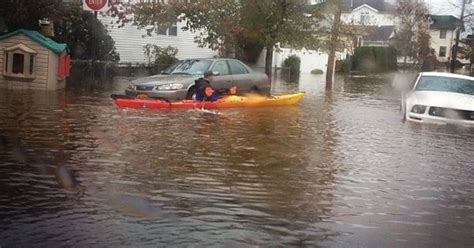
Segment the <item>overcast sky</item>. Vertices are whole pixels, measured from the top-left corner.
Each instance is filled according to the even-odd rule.
[[[462,0],[425,0],[425,1],[430,7],[433,14],[443,14],[459,16],[461,11],[460,7],[462,2]],[[455,3],[458,7],[453,6]],[[472,4],[471,7],[472,9]]]

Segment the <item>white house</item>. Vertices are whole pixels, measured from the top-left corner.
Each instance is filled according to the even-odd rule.
[[[431,15],[429,20],[430,24],[431,47],[435,50],[435,54],[440,62],[449,62],[452,52],[452,48],[455,43],[455,31],[460,21],[459,19],[453,16],[449,15]]]
[[[341,16],[341,20],[346,23],[360,27],[364,27],[361,32],[354,37],[353,45],[354,47],[367,46],[390,46],[390,39],[393,38],[395,31],[396,20],[394,8],[394,0],[346,0],[346,7]]]
[[[393,1],[381,0],[346,0],[349,1],[346,3],[348,8],[342,13],[341,18],[343,22],[352,24],[356,25],[373,26],[395,26],[395,18],[393,5]]]
[[[194,58],[208,58],[217,56],[219,52],[206,48],[201,48],[195,41],[195,37],[199,34],[189,31],[185,31],[181,29],[185,25],[183,22],[179,22],[169,27],[161,29],[158,33],[153,32],[151,36],[147,36],[147,31],[143,29],[139,29],[131,24],[127,24],[123,27],[118,28],[114,24],[115,19],[110,17],[98,15],[101,22],[108,27],[109,35],[114,39],[116,48],[120,56],[120,61],[127,63],[147,63],[148,60],[143,51],[143,47],[147,44],[153,44],[162,47],[166,47],[171,46],[178,49],[177,59]],[[120,1],[132,4],[140,2],[167,2],[167,0],[122,0]]]

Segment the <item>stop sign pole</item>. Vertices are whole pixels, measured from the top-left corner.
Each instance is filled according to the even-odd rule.
[[[95,19],[97,20],[98,14],[98,12],[103,12],[108,11],[110,7],[109,2],[109,0],[82,0],[83,9],[89,11],[93,11]],[[93,61],[95,55],[96,58],[98,49],[97,48],[97,44],[94,44],[92,48],[91,49],[91,58]],[[95,30],[92,27],[91,30]],[[93,31],[91,35],[94,35]]]

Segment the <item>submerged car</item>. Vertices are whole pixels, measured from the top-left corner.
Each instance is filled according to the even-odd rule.
[[[419,73],[412,88],[402,99],[402,111],[405,119],[409,121],[424,123],[453,124],[457,124],[469,126],[474,126],[474,78],[467,76],[448,73],[431,72]]]
[[[125,91],[126,95],[133,97],[143,94],[153,98],[164,98],[173,101],[191,99],[195,93],[195,89],[194,84],[196,79],[203,76],[203,73],[208,70],[213,71],[216,75],[211,85],[217,89],[227,89],[233,86],[237,86],[239,95],[252,92],[264,95],[270,94],[270,81],[266,74],[254,71],[239,60],[231,59],[217,58],[215,59],[191,59],[180,61],[167,69],[160,74],[134,80]]]

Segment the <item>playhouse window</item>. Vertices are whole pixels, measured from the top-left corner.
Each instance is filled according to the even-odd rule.
[[[19,49],[18,50],[8,51],[5,52],[4,55],[5,60],[4,75],[9,77],[28,78],[34,78],[35,72],[35,59],[36,57],[34,53],[30,53]]]
[[[24,54],[14,53],[13,56],[13,62],[12,69],[12,73],[17,74],[23,74],[24,70]]]

